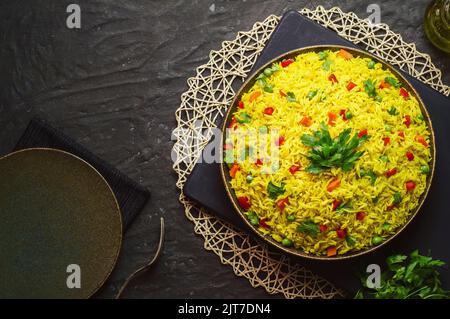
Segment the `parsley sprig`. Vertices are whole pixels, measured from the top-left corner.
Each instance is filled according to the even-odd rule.
[[[417,249],[408,256],[404,255],[394,255],[387,258],[386,262],[389,270],[381,274],[381,284],[379,288],[367,288],[367,278],[363,276],[362,281],[364,289],[360,290],[355,297],[359,299],[367,297],[372,297],[376,299],[446,299],[450,298],[450,292],[443,289],[441,285],[440,275],[438,268],[444,266],[445,262],[431,258],[433,257],[420,255]]]
[[[352,137],[350,137],[352,129],[349,128],[344,130],[335,138],[331,138],[327,125],[321,122],[320,130],[315,131],[312,135],[308,134],[304,134],[301,139],[304,145],[311,147],[311,149],[307,157],[312,162],[306,169],[307,172],[314,174],[318,174],[325,170],[335,167],[340,167],[344,171],[350,171],[354,166],[354,164],[365,152],[355,150],[364,143],[368,138],[367,134],[359,138],[357,133]]]

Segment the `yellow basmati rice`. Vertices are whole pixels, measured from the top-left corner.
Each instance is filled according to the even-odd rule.
[[[270,159],[265,158],[262,165],[256,165],[253,156],[238,163],[239,167],[230,184],[237,197],[247,197],[251,205],[247,213],[256,215],[263,226],[258,226],[259,231],[281,243],[288,245],[312,255],[326,255],[329,248],[336,249],[338,255],[366,249],[374,245],[374,237],[386,238],[394,234],[408,219],[426,188],[427,175],[420,171],[431,162],[431,149],[417,141],[417,136],[422,136],[429,144],[430,132],[415,96],[404,98],[394,86],[382,89],[378,86],[387,77],[397,78],[378,62],[371,68],[367,67],[371,59],[359,57],[345,59],[336,52],[328,51],[326,59],[314,52],[299,54],[293,63],[285,67],[278,62],[275,66],[278,70],[266,78],[266,83],[256,82],[250,90],[242,95],[243,109],[238,108],[233,115],[237,118],[249,115],[249,122],[235,124],[241,130],[266,128],[270,131],[276,129],[279,135],[285,138],[284,144],[279,147],[279,166],[267,165]],[[357,149],[365,152],[348,173],[339,168],[333,168],[319,174],[311,174],[304,170],[311,163],[306,157],[311,149],[302,143],[301,136],[318,130],[321,122],[328,123],[330,112],[337,115],[334,126],[329,125],[330,135],[335,137],[346,128],[352,128],[352,135],[366,129],[370,139]],[[297,227],[306,221],[312,221],[323,229],[316,235],[299,231]],[[286,192],[275,199],[270,199],[267,188],[269,181],[278,186],[284,183]],[[367,80],[374,80],[378,98],[370,97],[362,84]],[[327,191],[327,185],[337,177],[341,182],[340,186],[331,192]],[[341,212],[332,209],[336,200],[348,205],[347,209]],[[236,145],[243,140],[235,134],[228,138],[227,143]],[[363,176],[362,171],[373,171],[377,178],[373,185],[369,176]],[[312,125],[307,127],[299,123],[306,115],[312,119]],[[287,197],[288,202],[283,210],[276,206],[276,202]],[[393,200],[395,192],[401,194],[402,202],[394,207]],[[415,190],[409,191],[405,188],[406,181],[413,181],[416,185]],[[350,111],[353,116],[346,120],[339,114],[341,110]],[[295,163],[302,168],[293,174],[288,170]],[[397,174],[387,178],[386,171],[396,168]],[[246,140],[247,149],[255,146],[256,140]],[[288,100],[285,94],[292,91],[296,101]],[[272,86],[273,93],[264,91],[263,86],[268,84]],[[345,230],[346,238],[338,237],[338,229]],[[251,102],[252,94],[257,91],[263,93]],[[333,73],[339,83],[333,83],[328,77]],[[411,120],[410,128],[406,127],[405,120],[408,115]],[[311,99],[307,96],[313,89],[318,93]],[[268,107],[273,107],[273,115],[264,113]],[[361,220],[356,217],[358,212],[364,212],[365,217]],[[406,155],[408,151],[415,156],[411,162]],[[388,112],[394,106],[397,112],[394,116]],[[346,86],[351,82],[357,85],[350,90]],[[389,137],[390,143],[385,147],[383,139]],[[326,60],[330,66],[329,70],[324,64]],[[246,179],[250,174],[252,181]],[[398,135],[403,132],[404,138]]]

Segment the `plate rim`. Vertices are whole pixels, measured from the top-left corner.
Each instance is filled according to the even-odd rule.
[[[111,268],[105,274],[105,276],[91,292],[85,296],[77,297],[74,298],[81,299],[89,299],[103,287],[106,282],[110,277],[112,273],[117,265],[123,243],[123,230],[124,228],[123,223],[122,212],[116,196],[110,185],[102,174],[91,164],[85,160],[78,156],[74,154],[67,151],[55,148],[47,147],[33,147],[14,151],[0,157],[0,162],[4,160],[14,156],[22,153],[33,152],[40,152],[57,153],[62,154],[76,160],[83,165],[87,167],[95,174],[96,174],[107,187],[112,196],[115,205],[117,209],[116,212],[118,213],[120,229],[119,238],[118,236],[119,242],[114,256],[114,260],[111,264]]]

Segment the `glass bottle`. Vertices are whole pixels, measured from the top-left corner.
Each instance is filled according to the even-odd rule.
[[[428,7],[426,11],[424,23],[424,29],[427,36],[430,41],[437,47],[445,52],[450,53],[450,0],[434,0]]]

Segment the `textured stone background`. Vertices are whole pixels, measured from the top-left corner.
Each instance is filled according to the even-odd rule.
[[[345,11],[353,11],[361,17],[367,17],[366,6],[374,1],[202,0],[187,1],[177,0],[108,0],[46,1],[2,0],[0,4],[0,128],[0,154],[8,153],[32,117],[39,114],[152,191],[153,196],[149,205],[140,215],[125,236],[123,250],[115,272],[98,297],[112,297],[117,287],[128,274],[148,260],[153,254],[158,235],[160,216],[164,216],[167,224],[167,234],[164,254],[156,267],[129,287],[125,297],[154,298],[172,297],[177,298],[262,298],[271,297],[261,288],[253,289],[246,280],[235,276],[230,267],[221,265],[217,257],[203,249],[203,240],[193,234],[193,225],[185,218],[183,210],[177,199],[179,194],[175,186],[176,177],[171,168],[171,132],[176,125],[174,113],[180,102],[180,95],[186,88],[186,79],[194,74],[195,67],[207,62],[210,49],[219,49],[221,41],[233,39],[239,30],[248,30],[255,21],[261,21],[271,14],[279,15],[289,9],[313,8],[320,4],[326,7],[339,6]],[[401,33],[406,41],[416,43],[419,50],[430,54],[434,62],[443,72],[444,83],[450,84],[450,59],[427,42],[422,27],[423,16],[429,0],[398,1],[376,1],[381,6],[382,22],[389,24],[394,31]],[[80,4],[82,11],[82,30],[75,31],[65,28],[66,6],[74,2]]]

